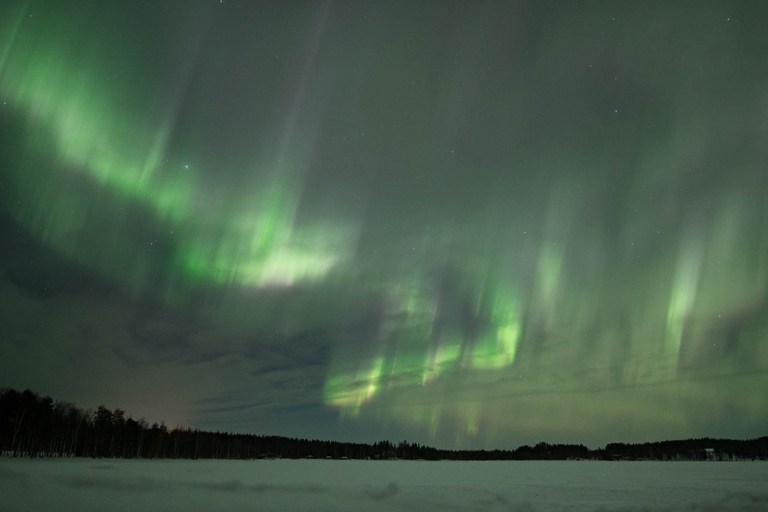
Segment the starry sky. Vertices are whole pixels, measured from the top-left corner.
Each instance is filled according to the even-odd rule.
[[[401,439],[448,448],[511,448],[540,441],[601,445],[705,436],[747,438],[768,434],[768,6],[768,2],[690,1],[334,1],[61,2],[12,0],[0,4],[0,386],[30,389],[87,407],[121,407],[136,418],[206,429],[368,442]]]

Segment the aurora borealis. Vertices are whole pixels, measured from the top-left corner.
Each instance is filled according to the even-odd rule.
[[[506,448],[539,441],[602,444],[704,436],[755,437],[768,433],[768,35],[768,4],[761,2],[439,2],[81,2],[5,1],[0,10],[0,386],[27,387],[86,406],[122,407],[135,416],[204,429],[350,440],[402,439],[449,448]]]

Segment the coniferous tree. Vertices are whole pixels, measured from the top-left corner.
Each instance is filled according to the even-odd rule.
[[[768,459],[768,437],[745,441],[704,438],[639,444],[611,443],[602,449],[590,450],[582,445],[549,444],[541,442],[532,447],[524,444],[515,450],[444,450],[403,441],[396,445],[387,440],[371,444],[339,442],[202,431],[179,427],[170,430],[163,422],[150,425],[145,419],[135,420],[120,409],[111,410],[102,405],[96,411],[79,409],[71,403],[54,401],[49,397],[42,397],[29,390],[0,389],[0,453],[7,456],[39,457],[94,457],[204,459],[222,458],[231,459],[282,458],[342,459],[507,460],[705,460]]]

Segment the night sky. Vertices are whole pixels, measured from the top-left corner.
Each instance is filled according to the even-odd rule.
[[[32,390],[87,407],[121,407],[134,417],[203,429],[368,442],[401,439],[448,448],[511,448],[540,441],[601,445],[704,436],[746,438],[768,434],[768,2],[683,1],[378,1],[18,2],[0,2],[0,385]]]

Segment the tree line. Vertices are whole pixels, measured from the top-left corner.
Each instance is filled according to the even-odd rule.
[[[768,437],[745,441],[714,439],[698,439],[637,444],[612,443],[601,449],[591,450],[582,445],[539,443],[532,447],[525,445],[513,450],[444,450],[415,443],[382,441],[371,444],[288,438],[284,437],[204,431],[186,428],[169,428],[162,423],[149,425],[144,419],[135,420],[120,409],[110,410],[102,405],[95,411],[81,409],[68,402],[57,401],[29,390],[21,392],[10,388],[0,389],[0,453],[13,457],[78,457],[144,459],[245,459],[268,458],[476,460],[705,460],[768,459]]]

